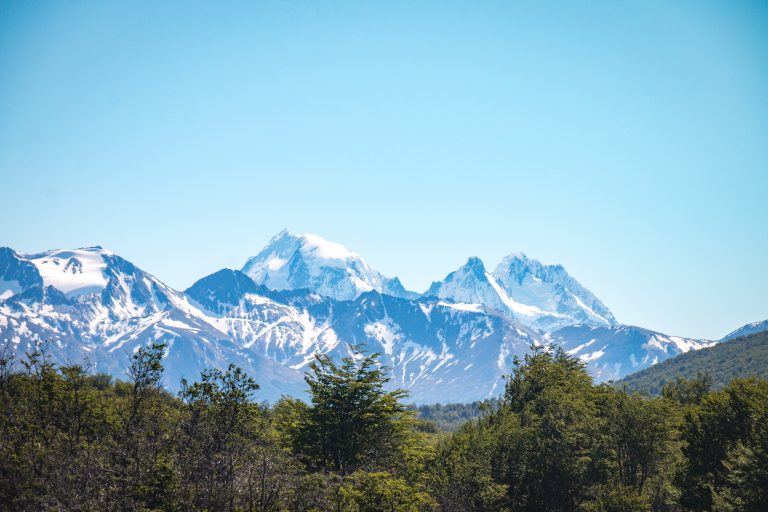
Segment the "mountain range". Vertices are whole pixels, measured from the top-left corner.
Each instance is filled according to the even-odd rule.
[[[466,402],[498,395],[516,359],[535,345],[557,344],[583,360],[598,381],[615,380],[681,353],[713,345],[715,341],[681,338],[619,323],[606,306],[558,265],[545,265],[520,253],[508,255],[490,273],[479,258],[469,258],[467,263],[421,293],[406,290],[398,279],[386,277],[371,267],[358,254],[318,236],[281,231],[239,270],[223,269],[200,279],[184,291],[175,290],[116,254],[99,247],[20,254],[9,248],[0,248],[0,343],[20,357],[42,343],[48,355],[59,364],[87,361],[93,370],[124,377],[131,354],[148,342],[166,343],[164,385],[175,391],[181,378],[195,379],[202,369],[238,364],[259,382],[261,399],[274,401],[282,395],[303,396],[303,372],[317,352],[338,358],[350,352],[350,345],[363,345],[367,351],[379,351],[392,376],[391,386],[407,389],[415,403]]]

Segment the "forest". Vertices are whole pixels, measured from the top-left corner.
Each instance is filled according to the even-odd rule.
[[[554,347],[535,347],[516,363],[499,400],[438,412],[442,417],[478,416],[449,433],[432,421],[418,418],[403,390],[389,391],[387,369],[379,365],[378,356],[356,347],[340,362],[318,355],[307,372],[308,401],[285,397],[273,405],[258,402],[258,383],[237,367],[203,372],[195,382],[182,381],[178,396],[161,388],[163,344],[145,347],[134,354],[125,381],[92,372],[84,365],[55,366],[39,351],[22,359],[0,356],[0,509],[26,511],[405,511],[554,511],[611,512],[628,511],[768,511],[768,380],[735,379],[716,391],[707,374],[669,380],[656,398],[608,385],[595,385],[580,360]]]
[[[641,391],[653,395],[660,395],[666,383],[681,377],[690,379],[701,373],[707,373],[712,381],[712,387],[717,390],[736,378],[753,376],[768,380],[768,331],[763,331],[730,340],[710,347],[688,352],[661,362],[643,370],[629,375],[615,384],[625,386],[631,391]]]

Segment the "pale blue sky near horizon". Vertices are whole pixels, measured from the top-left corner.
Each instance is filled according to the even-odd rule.
[[[196,2],[4,1],[0,8],[0,243],[21,252],[95,245],[107,246],[179,290],[221,267],[239,268],[282,228],[319,234],[359,252],[372,266],[419,292],[476,255],[492,269],[504,255],[519,250],[546,263],[559,263],[606,303],[620,321],[676,335],[716,339],[745,323],[768,318],[768,3],[752,1],[541,2],[413,1],[373,2]]]

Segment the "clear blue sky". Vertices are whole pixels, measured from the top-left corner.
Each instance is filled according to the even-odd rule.
[[[491,268],[507,253],[520,250],[547,263],[559,262],[612,309],[619,320],[679,335],[717,338],[744,323],[768,317],[768,3],[756,1],[424,2],[190,2],[24,1],[0,1],[0,243],[24,252],[98,244],[112,249],[178,289],[223,266],[238,268],[282,227],[323,235],[361,253],[373,266],[420,292],[476,254]]]

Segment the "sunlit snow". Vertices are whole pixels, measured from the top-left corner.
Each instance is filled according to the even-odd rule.
[[[99,292],[106,287],[107,281],[103,273],[106,267],[102,255],[104,251],[100,249],[80,249],[76,250],[62,250],[48,252],[40,255],[30,256],[30,260],[37,268],[45,284],[53,287],[70,296]]]

